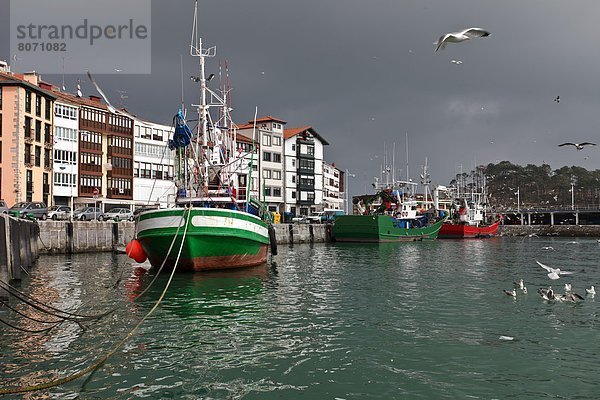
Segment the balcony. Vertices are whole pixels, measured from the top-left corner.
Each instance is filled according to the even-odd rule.
[[[114,188],[109,188],[108,193],[108,198],[117,199],[132,199],[132,189]]]
[[[297,172],[298,175],[314,175],[314,169],[310,169],[306,168],[298,167]]]

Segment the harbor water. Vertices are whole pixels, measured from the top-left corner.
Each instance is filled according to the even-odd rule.
[[[494,238],[487,240],[440,240],[429,242],[374,244],[331,244],[280,246],[279,253],[265,266],[229,272],[177,274],[160,306],[125,344],[92,374],[55,388],[33,393],[26,398],[83,399],[181,398],[186,399],[484,399],[598,398],[597,364],[600,353],[600,300],[585,295],[585,288],[600,284],[600,246],[594,238]],[[85,315],[115,310],[100,320],[81,324],[64,323],[45,334],[30,334],[0,325],[0,386],[31,385],[62,377],[83,369],[111,350],[155,304],[168,280],[168,274],[160,274],[143,297],[135,299],[150,283],[156,273],[121,256],[105,253],[68,256],[43,256],[19,286],[20,291],[60,309]],[[587,298],[579,303],[545,303],[535,290],[550,285],[561,294],[566,282],[572,283],[573,291]],[[2,307],[0,318],[32,331],[46,327]],[[575,273],[552,282],[534,260]],[[524,279],[528,295],[518,290],[516,299],[502,293],[520,278]],[[9,304],[24,313],[44,320],[52,317],[32,313],[28,307],[12,298]]]

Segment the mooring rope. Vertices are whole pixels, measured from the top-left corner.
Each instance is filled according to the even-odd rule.
[[[22,316],[27,319],[29,319],[33,321],[45,324],[55,324],[61,322],[62,322],[66,319],[62,318],[57,321],[50,321],[40,320],[27,315],[24,313],[11,306],[6,302],[2,300],[0,300],[0,304],[8,308],[14,312]]]
[[[8,322],[2,319],[0,319],[0,323],[4,324],[16,330],[29,333],[42,333],[47,332],[54,328],[56,326],[60,324],[62,322],[59,322],[50,327],[38,330],[31,330],[23,328],[21,328],[11,324]]]
[[[116,308],[100,314],[91,316],[67,312],[46,304],[20,291],[4,281],[0,280],[0,287],[2,287],[15,297],[23,302],[36,309],[47,314],[60,318],[68,320],[86,321],[100,319],[116,310]],[[56,313],[54,313],[43,308],[55,311]],[[64,314],[66,315],[58,315],[57,313]],[[30,302],[26,299],[32,300]]]
[[[180,258],[188,228],[189,217],[191,214],[191,208],[190,206],[188,213],[181,244],[173,269],[165,287],[159,298],[152,308],[113,349],[103,356],[96,362],[82,370],[69,376],[35,385],[27,386],[10,387],[0,388],[0,395],[9,394],[13,394],[29,392],[55,387],[74,380],[87,374],[95,370],[99,367],[120,348],[124,345],[127,341],[137,330],[146,319],[156,310],[163,299],[172,281]]]
[[[175,243],[179,234],[179,232],[183,222],[185,221],[185,218],[182,218],[172,241],[165,257],[154,277],[145,289],[138,295],[136,297],[133,301],[136,301],[146,293],[152,286],[160,274],[162,270],[165,265]],[[185,207],[184,212],[185,214]],[[183,243],[183,238],[182,241]]]

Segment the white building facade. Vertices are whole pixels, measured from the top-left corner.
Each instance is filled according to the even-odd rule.
[[[286,121],[270,116],[268,116],[257,119],[255,140],[260,141],[258,172],[258,184],[259,200],[265,203],[270,211],[282,213],[285,211],[284,196],[284,169],[283,165],[284,157],[284,127]],[[251,139],[253,134],[253,120],[248,123],[239,127],[239,134]]]
[[[150,122],[135,118],[134,124],[133,202],[136,208],[145,207],[167,208],[175,204],[176,188],[174,179],[175,169],[175,153],[168,148],[168,141],[174,132],[173,127]]]
[[[53,138],[54,142],[53,155],[53,204],[58,205],[67,205],[73,208],[73,199],[77,197],[78,193],[77,185],[78,181],[78,168],[79,106],[58,95],[59,96],[54,104],[54,119]]]
[[[285,211],[294,215],[308,215],[324,209],[323,196],[323,147],[329,143],[324,139],[309,125],[297,128],[285,129],[284,135],[285,141],[285,162]]]
[[[336,168],[334,164],[329,164],[325,161],[323,161],[323,205],[324,209],[343,210],[344,199],[340,190],[340,183],[342,175],[341,171]]]

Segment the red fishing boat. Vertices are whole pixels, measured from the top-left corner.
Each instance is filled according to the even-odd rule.
[[[455,200],[450,217],[442,226],[438,235],[439,239],[450,238],[482,238],[496,235],[501,219],[500,214],[496,221],[490,224],[485,224],[485,209],[481,204],[462,198]]]

